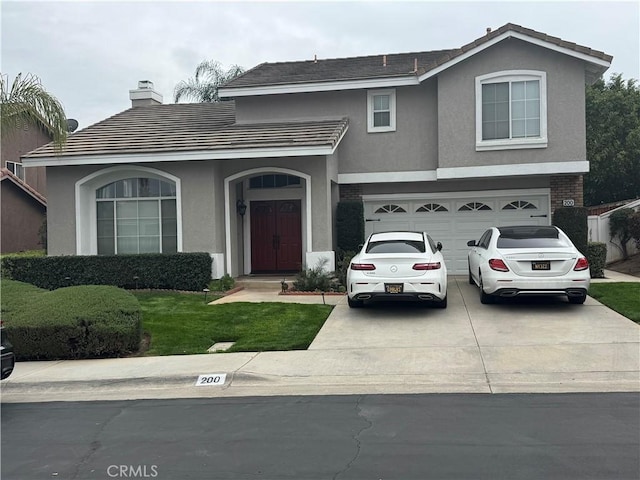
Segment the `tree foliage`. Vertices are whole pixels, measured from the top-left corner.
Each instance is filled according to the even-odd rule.
[[[590,172],[585,176],[584,187],[584,199],[586,205],[595,205],[640,197],[640,89],[635,79],[623,80],[621,75],[615,75],[607,82],[600,80],[586,88],[586,122],[587,156],[590,163]]]
[[[66,116],[62,105],[58,99],[45,90],[38,77],[32,74],[24,76],[20,72],[11,84],[7,76],[0,74],[0,116],[2,136],[8,135],[27,126],[34,126],[45,129],[51,136],[56,147],[61,148],[66,141],[68,128]]]
[[[177,104],[182,98],[188,98],[200,103],[205,102],[217,102],[221,101],[218,95],[218,89],[222,85],[244,73],[244,68],[237,65],[231,66],[228,70],[224,70],[219,62],[211,60],[205,60],[197,66],[194,77],[185,81],[181,81],[175,88],[174,93],[174,100]]]
[[[633,237],[631,230],[631,225],[630,220],[633,214],[635,213],[633,209],[629,208],[623,208],[614,211],[609,218],[609,222],[611,241],[614,245],[618,245],[621,251],[625,260],[629,257],[627,246],[627,244]],[[617,238],[619,243],[619,245],[612,241]]]

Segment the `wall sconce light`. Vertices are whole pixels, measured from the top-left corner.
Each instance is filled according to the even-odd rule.
[[[238,199],[236,203],[236,208],[237,212],[240,216],[244,216],[246,212],[247,208],[247,206],[242,199]]]

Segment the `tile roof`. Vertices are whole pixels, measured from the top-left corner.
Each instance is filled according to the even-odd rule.
[[[459,48],[444,50],[394,54],[344,58],[272,63],[263,63],[227,83],[224,87],[226,89],[307,83],[373,79],[415,75],[419,76],[430,71],[507,32],[511,31],[611,63],[613,57],[602,52],[515,24],[509,23]]]
[[[11,171],[4,167],[0,169],[0,182],[7,180],[11,181],[13,183],[17,186],[35,199],[40,203],[46,207],[46,198],[40,193],[11,172]]]
[[[57,156],[130,154],[141,153],[198,151],[276,147],[335,146],[348,126],[348,119],[339,119],[293,122],[242,124],[235,123],[235,103],[231,101],[219,103],[171,104],[131,108],[69,136],[66,144],[61,152],[57,152],[51,143],[26,154],[23,158],[32,159]]]

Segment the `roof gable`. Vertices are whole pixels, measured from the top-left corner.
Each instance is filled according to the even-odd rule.
[[[416,85],[467,58],[507,38],[514,37],[524,41],[568,55],[579,58],[591,65],[587,73],[597,78],[609,67],[613,57],[602,52],[514,24],[509,23],[457,49],[321,60],[314,60],[298,62],[264,63],[232,80],[219,90],[221,96],[235,97],[257,95],[387,87],[407,85]]]

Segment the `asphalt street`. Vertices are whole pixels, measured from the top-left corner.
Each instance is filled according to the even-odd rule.
[[[259,397],[44,403],[6,403],[2,405],[2,480],[146,478],[166,480],[199,479],[410,479],[578,479],[637,480],[640,476],[640,396],[636,393],[581,393],[573,394],[441,394]]]

